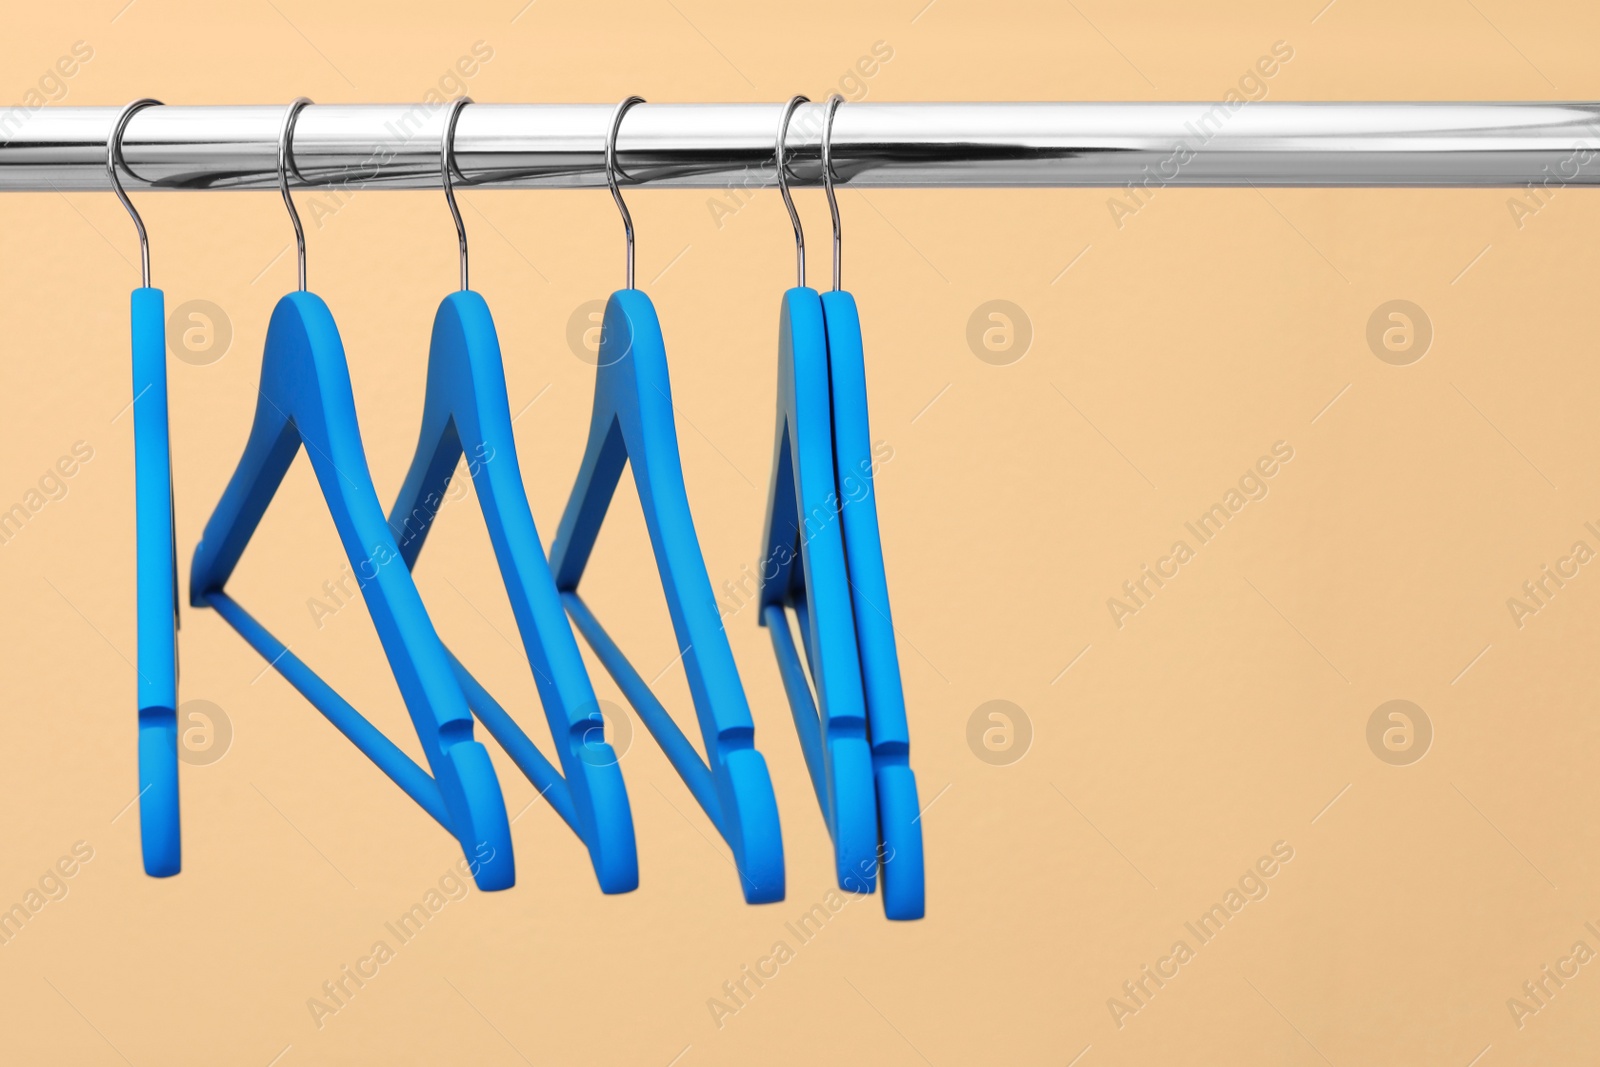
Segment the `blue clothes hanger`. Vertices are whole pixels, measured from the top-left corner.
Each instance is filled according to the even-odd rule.
[[[806,287],[803,231],[788,190],[784,148],[790,116],[805,97],[797,95],[784,110],[778,133],[776,164],[779,185],[796,237],[798,285],[784,293],[780,311],[777,433],[760,572],[760,621],[769,630],[809,773],[834,844],[836,876],[842,889],[870,893],[876,885],[878,832],[875,791],[853,609],[840,520],[841,501],[836,480],[827,342],[821,301],[816,290]],[[803,664],[791,634],[786,608],[793,610],[806,654]]]
[[[517,458],[502,359],[494,323],[483,297],[469,288],[468,241],[453,191],[454,131],[461,109],[472,101],[464,96],[450,105],[441,152],[442,182],[458,234],[462,287],[441,302],[433,326],[422,428],[415,456],[388,520],[407,568],[413,568],[461,458],[465,455],[565,777],[553,767],[516,722],[452,654],[450,659],[473,712],[588,848],[601,889],[609,894],[634,890],[639,881],[632,813],[615,751],[603,741],[603,718],[538,536]]]
[[[144,872],[153,877],[168,877],[182,870],[176,714],[178,612],[166,362],[164,293],[151,285],[148,234],[120,181],[121,143],[127,124],[136,112],[161,102],[146,98],[129,103],[118,115],[108,138],[107,171],[113,189],[135,224],[140,244],[142,285],[130,294],[135,464],[139,803]]]
[[[800,352],[812,342],[788,326],[787,306],[780,347],[780,433],[767,540],[770,553],[782,542],[772,528],[799,529],[798,513],[806,516],[804,536],[795,536],[813,549],[810,560],[802,552],[784,584],[763,589],[763,621],[771,633],[812,778],[835,840],[841,887],[871,890],[874,880],[847,866],[837,824],[843,799],[861,792],[856,763],[829,762],[822,740],[831,725],[826,705],[820,721],[783,612],[784,605],[793,609],[806,644],[807,662],[819,695],[827,694],[821,667],[828,662],[827,649],[814,634],[829,626],[845,631],[832,608],[823,610],[819,594],[835,582],[825,537],[812,532],[837,526],[841,534],[859,669],[876,812],[874,869],[881,871],[884,911],[891,920],[921,919],[926,909],[921,817],[914,773],[909,766],[909,733],[878,527],[873,477],[876,461],[871,442],[859,317],[853,296],[841,288],[842,240],[831,153],[833,119],[843,98],[836,93],[828,99],[821,149],[823,177],[833,226],[833,289],[820,297],[831,433],[812,430],[803,413],[806,405],[790,400],[817,391],[809,376],[802,378]],[[784,474],[787,463],[830,447],[833,479],[822,510],[813,502],[823,490],[804,491],[803,475]],[[779,184],[794,223],[803,267],[803,240],[782,167],[780,130]],[[779,488],[780,482],[802,488],[793,511]],[[784,450],[784,418],[801,445]],[[845,723],[853,742],[855,722]],[[850,771],[849,781],[841,781],[840,770]]]
[[[864,355],[858,311],[853,295],[842,289],[842,237],[831,152],[834,116],[844,98],[836,93],[829,97],[822,142],[822,166],[833,231],[833,289],[821,297],[827,337],[834,422],[836,477],[843,506],[841,514],[863,678],[878,804],[884,908],[889,919],[920,919],[925,913],[925,876],[921,813],[914,773],[909,764],[909,729],[878,523],[874,474],[877,461],[870,434]]]
[[[433,628],[379,503],[359,434],[348,367],[339,333],[326,303],[307,291],[304,234],[287,185],[295,117],[309,101],[301,98],[286,113],[279,144],[279,185],[296,231],[300,288],[281,299],[271,315],[263,359],[260,398],[244,453],[198,544],[191,571],[190,604],[212,607],[369,758],[459,841],[479,889],[505,889],[514,884],[515,872],[508,818],[489,753],[473,736],[472,717],[448,655]],[[421,743],[431,776],[394,745],[224,592],[224,586],[303,443]]]
[[[616,179],[615,152],[620,121],[639,97],[629,97],[615,108],[606,145],[606,178],[624,222],[627,251],[627,287],[611,295],[604,312],[591,428],[579,474],[552,548],[551,563],[568,612],[734,854],[746,902],[763,903],[784,899],[784,861],[777,807],[766,762],[754,745],[754,724],[717,608],[689,509],[678,450],[666,357],[659,322],[649,297],[634,288],[634,230]],[[707,754],[705,762],[576,592],[623,469],[631,465]]]
[[[837,290],[822,294],[833,404],[836,475],[842,505],[841,514],[870,738],[880,834],[879,855],[886,915],[892,919],[918,919],[925,913],[924,859],[920,809],[915,776],[909,764],[909,730],[877,517],[874,475],[876,460],[870,437],[863,351],[857,306],[851,293]]]

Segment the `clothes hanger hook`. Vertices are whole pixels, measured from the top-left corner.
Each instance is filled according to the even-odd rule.
[[[300,111],[312,102],[309,98],[299,97],[288,106],[279,135],[277,172],[280,190],[295,230],[298,261],[298,289],[303,292],[307,290],[307,266],[305,237],[301,221],[289,191],[288,176],[292,169],[297,177],[303,179],[294,165],[292,150],[293,131]]]
[[[116,195],[134,222],[139,240],[141,258],[142,286],[149,289],[151,282],[149,243],[146,229],[139,214],[124,190],[118,172],[119,164],[126,168],[126,161],[122,158],[121,143],[127,125],[134,114],[147,107],[163,106],[161,101],[151,98],[142,98],[127,105],[119,112],[107,141],[107,173]]]
[[[802,103],[809,103],[809,98],[803,95],[796,95],[789,100],[784,108],[780,123],[776,142],[775,159],[778,185],[794,229],[797,252],[797,285],[803,288],[806,282],[805,273],[805,251],[802,225],[788,187],[785,153],[785,144],[788,127],[794,110]]]
[[[837,291],[841,290],[842,264],[842,235],[841,222],[835,190],[831,151],[834,116],[845,97],[835,92],[826,101],[827,110],[825,119],[821,151],[823,179],[831,216],[833,237],[832,276],[832,290]]]
[[[616,144],[621,123],[626,113],[633,105],[645,102],[643,97],[629,96],[619,103],[614,110],[605,147],[605,167],[607,182],[624,224],[626,245],[626,289],[634,290],[635,270],[635,239],[631,217],[621,194],[616,175]]]
[[[454,141],[457,122],[462,109],[473,102],[470,97],[462,96],[451,103],[441,143],[441,176],[446,199],[457,230],[460,254],[460,290],[466,292],[469,288],[469,266],[468,243],[463,221],[454,195],[452,173],[461,174],[462,180],[466,180],[465,175],[458,169],[455,159]]]

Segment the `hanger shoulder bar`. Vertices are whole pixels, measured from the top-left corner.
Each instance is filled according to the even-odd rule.
[[[1600,184],[1600,102],[1234,103],[847,103],[838,110],[832,139],[837,184],[861,187],[911,187],[1334,186],[1496,187]],[[736,190],[774,185],[772,138],[783,104],[642,104],[629,111],[618,139],[619,177],[628,184]],[[123,141],[130,189],[273,189],[283,106],[152,106],[131,118]],[[506,188],[602,188],[610,104],[477,104],[460,112],[455,157],[469,184]],[[300,187],[439,189],[438,145],[449,108],[435,104],[308,105],[295,126],[293,154]],[[104,148],[117,107],[0,108],[0,191],[108,190]],[[789,127],[791,185],[820,185],[820,144],[825,104],[798,106]]]

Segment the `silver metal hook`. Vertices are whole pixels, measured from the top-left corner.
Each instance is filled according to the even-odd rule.
[[[460,173],[455,162],[454,143],[456,125],[461,111],[467,105],[473,103],[470,97],[464,96],[452,101],[447,118],[441,144],[441,176],[446,199],[457,230],[460,254],[460,290],[466,292],[469,288],[469,266],[468,243],[463,221],[459,211],[453,189],[452,172]]]
[[[781,118],[776,142],[775,161],[778,185],[794,229],[797,252],[797,286],[805,287],[805,251],[802,224],[788,188],[785,157],[785,144],[788,126],[794,110],[802,103],[809,103],[809,98],[803,95],[796,95],[789,100],[785,107]]]
[[[298,259],[298,289],[303,292],[307,290],[307,266],[305,237],[301,221],[289,191],[288,174],[293,165],[292,154],[293,130],[300,111],[312,102],[309,98],[299,97],[288,106],[280,133],[278,147],[278,165],[277,170],[280,190],[295,230]],[[296,169],[296,176],[301,177]]]
[[[147,107],[162,106],[161,101],[150,98],[142,98],[125,106],[118,115],[107,140],[107,173],[116,195],[134,222],[139,240],[141,260],[142,286],[149,289],[151,282],[149,243],[146,229],[139,214],[124,190],[118,172],[118,165],[127,166],[121,152],[121,143],[127,124],[134,114]]]
[[[635,245],[634,230],[630,214],[621,194],[616,176],[616,144],[621,123],[626,113],[633,105],[645,102],[640,96],[629,96],[619,103],[613,113],[605,148],[605,168],[608,185],[623,220],[626,243],[626,289],[634,290],[635,270]]]
[[[827,107],[821,149],[821,156],[824,185],[831,215],[833,239],[832,274],[832,290],[837,291],[841,290],[842,261],[842,235],[841,222],[835,190],[831,151],[834,115],[845,99],[841,94],[835,93],[830,95],[826,103]]]

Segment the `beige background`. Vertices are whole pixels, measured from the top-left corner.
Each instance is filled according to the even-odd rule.
[[[1506,1002],[1600,927],[1595,718],[1600,582],[1587,567],[1519,629],[1505,603],[1600,523],[1600,375],[1587,322],[1600,254],[1600,200],[1565,190],[1517,226],[1504,191],[1244,191],[1163,190],[1118,229],[1103,191],[889,191],[844,195],[847,282],[863,306],[875,435],[895,448],[880,476],[881,512],[925,814],[930,911],[923,923],[888,924],[876,898],[852,903],[803,946],[785,927],[831,891],[829,852],[766,638],[747,610],[729,631],[780,797],[789,873],[784,904],[744,906],[725,849],[642,729],[625,757],[644,873],[636,894],[602,898],[578,842],[542,803],[514,824],[521,885],[453,901],[320,1029],[306,1004],[452,869],[454,844],[210,612],[184,610],[182,697],[220,706],[235,735],[221,760],[183,768],[185,872],[165,882],[140,874],[135,811],[132,452],[126,303],[137,276],[133,227],[109,194],[0,196],[6,353],[0,397],[0,504],[10,507],[78,440],[95,455],[0,553],[0,631],[9,726],[0,771],[0,905],[20,901],[78,841],[94,856],[0,953],[0,1061],[22,1064],[609,1063],[1148,1064],[1554,1064],[1592,1062],[1600,1029],[1600,965],[1588,964],[1519,1028]],[[0,43],[0,104],[15,104],[80,40],[94,53],[53,91],[66,104],[417,100],[480,40],[495,54],[464,87],[480,101],[773,100],[840,87],[868,100],[1218,99],[1280,40],[1295,54],[1266,85],[1269,99],[1596,99],[1600,14],[1584,4],[1309,2],[1222,5],[922,2],[774,6],[711,1],[343,4],[102,1],[11,9]],[[768,190],[717,227],[703,192],[635,192],[642,281],[659,306],[671,355],[686,476],[710,573],[720,585],[757,557],[771,445],[776,305],[793,260],[779,197]],[[542,532],[552,534],[581,450],[594,372],[565,343],[569,315],[621,281],[620,226],[605,194],[466,191],[476,283],[497,313],[514,407],[523,467]],[[276,194],[140,195],[167,304],[212,300],[232,321],[232,350],[209,366],[170,361],[182,570],[244,441],[269,309],[294,278]],[[430,319],[457,270],[448,215],[438,194],[358,194],[309,228],[311,281],[340,319],[377,486],[392,497],[414,446]],[[359,604],[316,627],[305,604],[343,564],[305,463],[298,464],[232,584],[239,597],[412,754],[417,742]],[[447,512],[418,571],[437,625],[542,740],[548,740],[475,504]],[[645,672],[675,656],[636,501],[620,493],[585,590]],[[1279,440],[1295,452],[1254,501],[1119,630],[1105,604]],[[1404,367],[1380,361],[1365,340],[1370,315],[1395,298],[1420,304],[1435,333],[1425,357]],[[970,315],[992,298],[1021,306],[1035,334],[1025,357],[1004,367],[978,360],[965,339]],[[1388,699],[1415,701],[1435,731],[1425,759],[1394,767],[1368,748],[1367,719]],[[1020,706],[1034,733],[1024,759],[995,767],[968,747],[969,718],[997,698]],[[1294,855],[1209,945],[1185,930],[1279,841]],[[720,1029],[706,1003],[782,939],[796,956]],[[1120,1028],[1106,1002],[1182,938],[1195,956]],[[495,749],[509,809],[522,812],[535,791]],[[692,722],[681,668],[658,683],[679,722]],[[827,230],[821,196],[798,196],[818,249]],[[894,54],[868,79],[848,73],[881,40]]]

